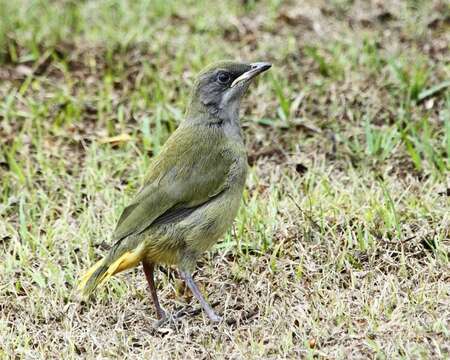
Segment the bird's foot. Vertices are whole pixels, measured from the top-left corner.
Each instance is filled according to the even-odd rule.
[[[170,324],[174,324],[181,319],[187,316],[193,316],[202,312],[202,308],[198,308],[192,310],[182,309],[178,311],[174,314],[170,314],[163,311],[158,313],[158,321],[156,321],[154,327],[159,328]],[[221,322],[223,318],[210,309],[212,311],[206,311],[206,313],[211,322],[216,324]]]
[[[220,323],[222,321],[222,317],[219,316],[214,313],[215,314],[208,315],[209,319],[210,317],[211,322],[216,323]]]
[[[184,309],[180,310],[174,314],[173,318],[174,322],[186,316],[193,316],[198,314],[202,312],[202,307],[190,310]],[[219,316],[212,311],[210,312],[205,312],[212,323],[218,323],[222,321],[222,317]]]
[[[158,314],[158,319],[155,323],[154,326],[156,329],[175,322],[178,319],[169,314],[168,315],[165,311],[163,314]]]

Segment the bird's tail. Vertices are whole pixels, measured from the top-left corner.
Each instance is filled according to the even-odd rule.
[[[78,289],[84,296],[88,296],[100,285],[104,284],[112,276],[122,271],[136,266],[142,259],[139,253],[134,251],[127,251],[114,261],[110,261],[108,257],[103,258],[91,267],[81,278],[79,282]]]

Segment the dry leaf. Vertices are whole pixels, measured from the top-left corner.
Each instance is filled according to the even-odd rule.
[[[115,145],[126,142],[130,141],[132,139],[131,136],[125,133],[122,133],[122,134],[115,136],[111,137],[107,137],[99,139],[98,141],[103,144],[111,144]]]

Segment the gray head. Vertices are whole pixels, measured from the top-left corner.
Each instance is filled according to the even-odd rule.
[[[204,121],[215,122],[221,122],[229,120],[236,121],[238,117],[241,100],[249,85],[256,76],[270,68],[272,64],[263,62],[255,63],[248,63],[229,61],[223,61],[211,65],[204,69],[198,76],[193,89],[190,107],[188,110],[188,118],[198,117],[201,114],[207,114],[206,120],[203,116]]]

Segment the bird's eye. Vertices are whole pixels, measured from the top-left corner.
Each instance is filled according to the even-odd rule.
[[[220,72],[217,77],[217,80],[222,84],[228,84],[228,81],[229,83],[231,77],[229,73],[224,72]]]

